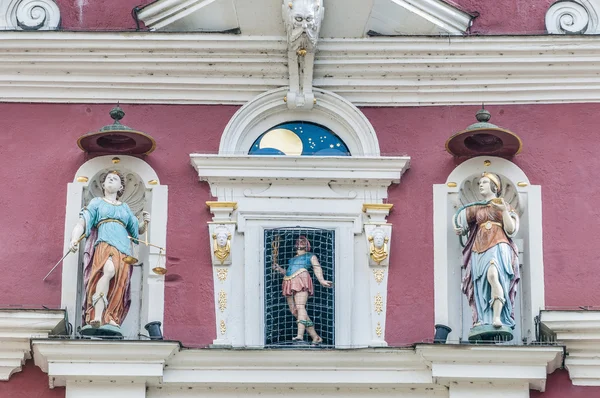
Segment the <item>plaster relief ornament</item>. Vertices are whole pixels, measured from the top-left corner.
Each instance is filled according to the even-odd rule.
[[[320,29],[324,14],[324,8],[321,3],[322,0],[284,0],[282,4],[282,13],[288,41],[288,62],[290,85],[286,99],[289,109],[299,108],[312,109],[315,99],[312,89],[313,71],[315,55]]]
[[[498,175],[490,173],[483,173],[478,183],[479,191],[484,200],[467,204],[461,207],[452,219],[455,233],[461,237],[467,234],[468,238],[463,250],[463,266],[465,270],[461,288],[467,299],[472,311],[473,326],[469,334],[469,341],[491,340],[508,341],[513,338],[512,331],[515,327],[514,310],[518,284],[520,279],[519,272],[518,250],[512,239],[517,234],[519,227],[519,216],[502,197],[502,181]]]
[[[73,252],[77,250],[81,235],[85,235],[84,270],[83,325],[80,333],[86,336],[111,337],[122,337],[120,328],[127,315],[131,302],[130,284],[133,266],[138,260],[132,256],[132,240],[138,241],[138,236],[146,231],[150,216],[148,212],[143,212],[143,222],[142,226],[126,202],[118,201],[125,189],[123,175],[117,171],[109,171],[102,181],[103,197],[97,197],[91,200],[88,205],[81,210],[79,221],[73,229],[70,248]]]
[[[311,244],[305,236],[300,236],[295,242],[296,255],[289,260],[286,270],[278,264],[277,260],[279,253],[279,240],[275,240],[272,244],[273,262],[272,269],[283,275],[282,294],[286,297],[289,309],[297,321],[297,335],[291,340],[298,343],[303,342],[305,331],[311,337],[313,346],[322,343],[322,339],[317,333],[315,329],[314,322],[308,317],[307,308],[307,303],[309,296],[314,296],[314,290],[312,278],[308,270],[312,267],[316,278],[322,286],[328,288],[332,286],[332,282],[325,280],[323,275],[323,271],[316,255],[310,252]]]
[[[368,237],[369,245],[369,254],[372,261],[378,265],[382,265],[380,264],[387,259],[388,255],[388,247],[389,237],[387,237],[384,230],[380,228],[376,228],[378,229],[373,230],[371,236]]]
[[[212,235],[213,243],[213,251],[215,259],[219,261],[222,266],[230,255],[231,247],[231,234],[227,228],[223,227],[218,227]]]

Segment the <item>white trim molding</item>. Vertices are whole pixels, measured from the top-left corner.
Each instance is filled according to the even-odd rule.
[[[65,311],[61,310],[39,310],[17,309],[0,309],[0,381],[7,381],[13,374],[22,370],[22,366],[26,360],[32,358],[31,353],[31,345],[30,340],[33,338],[47,338],[52,331],[65,328]]]
[[[570,377],[574,385],[589,386],[600,386],[600,310],[543,310],[540,315],[542,334],[553,341],[566,346],[567,355],[565,359],[565,367],[569,372]]]
[[[286,44],[285,37],[242,36],[194,33],[102,32],[0,32],[0,51],[5,61],[0,66],[0,101],[4,102],[145,103],[184,104],[244,104],[264,92],[288,86]],[[600,43],[596,37],[587,35],[551,35],[515,37],[376,37],[364,39],[321,39],[316,57],[313,87],[334,93],[357,106],[411,106],[481,104],[554,103],[600,102],[600,77],[596,73]]]
[[[498,396],[517,398],[529,397],[529,389],[544,391],[546,376],[560,366],[563,353],[562,347],[550,346],[527,346],[523,347],[466,345],[454,346],[421,344],[408,348],[388,348],[349,350],[295,350],[292,356],[289,350],[254,350],[182,349],[176,342],[89,341],[33,340],[34,361],[49,377],[51,387],[66,386],[67,396],[79,398],[107,392],[114,398],[176,397],[207,396],[229,396],[234,393],[258,397],[268,393],[278,395],[305,396],[344,397],[360,393],[375,396],[441,397],[463,398],[472,397],[477,393],[493,391]],[[131,388],[136,389],[135,395],[131,395]]]

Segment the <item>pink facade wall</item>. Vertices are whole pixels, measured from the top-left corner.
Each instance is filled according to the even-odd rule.
[[[600,397],[600,387],[596,386],[575,386],[570,382],[568,371],[560,369],[548,376],[546,386],[546,391],[542,393],[537,391],[530,391],[530,398],[593,398]]]
[[[498,35],[513,34],[517,35],[522,34],[546,34],[545,21],[545,15],[548,9],[557,0],[533,0],[529,1],[517,0],[504,0],[500,1],[488,0],[484,1],[478,0],[454,0],[448,2],[456,5],[461,9],[474,15],[477,15],[470,30],[471,34],[478,34]]]
[[[556,0],[535,0],[529,1],[517,0],[487,1],[475,0],[454,0],[448,2],[457,6],[463,10],[477,16],[470,31],[471,34],[545,34],[545,14],[549,7]],[[90,30],[94,31],[111,30],[121,31],[134,30],[136,25],[131,15],[133,7],[146,5],[152,2],[151,0],[108,0],[100,1],[78,0],[55,0],[60,8],[62,17],[61,28],[67,30]]]
[[[6,268],[0,281],[0,308],[18,304],[32,308],[60,306],[60,270],[45,282],[41,279],[62,254],[66,187],[87,157],[75,146],[78,136],[108,123],[108,105],[25,104],[0,104],[0,125],[4,126],[0,139],[0,179],[5,187],[0,198],[0,241],[4,250],[3,262]],[[524,142],[524,151],[513,160],[525,171],[532,183],[543,186],[544,261],[546,284],[546,306],[553,307],[593,305],[599,303],[596,247],[600,247],[600,224],[593,221],[600,211],[590,199],[596,197],[596,175],[600,165],[595,117],[600,111],[600,104],[574,104],[570,105],[518,105],[489,107],[495,123],[519,133]],[[199,182],[187,156],[193,152],[216,153],[220,135],[237,106],[211,106],[123,105],[127,115],[123,122],[154,135],[158,143],[158,150],[146,158],[164,183],[169,186],[168,263],[171,281],[166,284],[165,336],[191,346],[206,346],[215,338],[211,267],[206,223],[211,217],[203,202],[211,199],[207,184]],[[394,233],[388,307],[387,340],[392,345],[410,344],[431,338],[433,331],[433,268],[432,185],[444,182],[455,165],[454,159],[444,151],[444,143],[448,136],[471,123],[477,107],[369,108],[363,110],[374,126],[385,154],[412,156],[412,166],[399,185],[390,189],[389,202],[396,204],[388,220],[399,226]]]
[[[48,375],[38,367],[34,365],[33,360],[29,360],[23,368],[21,372],[16,373],[11,377],[9,382],[0,382],[0,398],[65,398],[65,387],[50,389]]]

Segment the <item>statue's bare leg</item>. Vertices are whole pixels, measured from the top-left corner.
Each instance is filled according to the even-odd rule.
[[[502,286],[500,283],[499,278],[497,266],[493,260],[488,270],[487,275],[487,279],[490,284],[491,290],[491,295],[493,315],[493,326],[498,328],[502,326],[501,317],[500,318],[501,313],[504,303],[504,294]]]
[[[98,327],[102,325],[102,319],[103,313],[108,303],[107,298],[110,282],[115,275],[115,267],[111,257],[110,256],[104,265],[102,277],[99,279],[93,296],[95,316],[90,322],[91,327]]]
[[[295,318],[297,318],[297,312],[296,307],[293,296],[287,296],[286,298],[290,311]]]
[[[298,292],[294,295],[295,307],[296,307],[298,323],[297,324],[297,334],[294,340],[303,340],[304,333],[306,328],[305,322],[309,320],[306,309],[306,304],[308,297],[308,292]]]

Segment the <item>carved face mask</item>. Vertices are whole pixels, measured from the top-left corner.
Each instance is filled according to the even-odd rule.
[[[218,247],[225,247],[227,243],[228,238],[228,234],[225,232],[219,232],[216,237]]]
[[[292,34],[291,40],[295,41],[305,34],[310,42],[314,45],[317,41],[318,37],[318,26],[316,22],[318,6],[314,1],[308,0],[298,1],[294,2],[293,9],[290,10],[290,14],[292,26]]]

